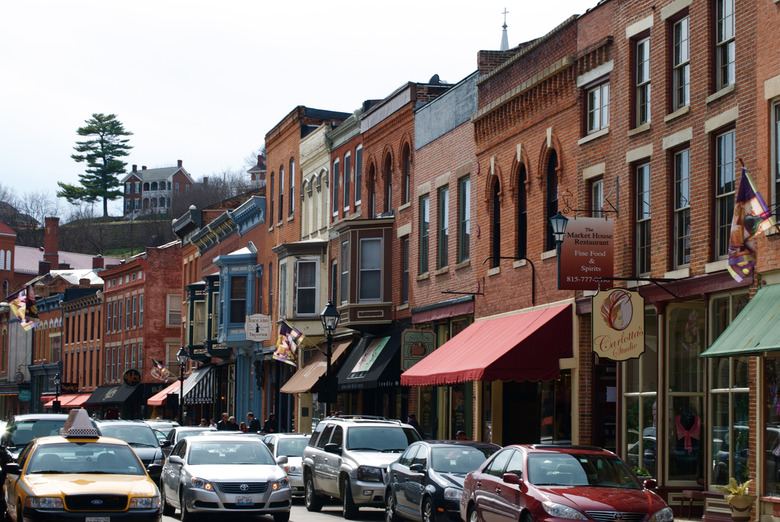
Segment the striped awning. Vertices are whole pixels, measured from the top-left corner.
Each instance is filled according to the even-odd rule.
[[[189,377],[185,380],[183,392],[184,394],[184,404],[206,404],[214,402],[215,376],[215,365],[205,365],[195,369]]]

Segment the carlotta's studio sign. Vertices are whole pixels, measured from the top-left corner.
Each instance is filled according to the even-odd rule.
[[[636,292],[632,292],[622,288],[613,288],[592,297],[592,341],[593,351],[602,357],[618,361],[639,357],[645,350],[644,330],[644,299]]]

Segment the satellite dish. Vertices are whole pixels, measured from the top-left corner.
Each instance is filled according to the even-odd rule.
[[[431,84],[438,84],[440,83],[440,79],[438,74],[434,74],[431,78],[428,83]]]

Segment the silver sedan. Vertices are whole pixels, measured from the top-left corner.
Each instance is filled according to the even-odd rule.
[[[180,509],[182,522],[199,513],[235,513],[272,515],[275,522],[289,522],[291,506],[291,491],[288,477],[280,466],[288,462],[286,457],[274,458],[266,445],[258,437],[244,436],[211,436],[207,437],[190,437],[180,440],[173,449],[163,468],[161,477],[163,514],[168,516],[173,514],[176,508]]]

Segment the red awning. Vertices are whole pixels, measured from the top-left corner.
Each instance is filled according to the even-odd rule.
[[[166,404],[168,394],[178,394],[182,386],[181,382],[177,380],[172,383],[168,386],[159,392],[147,399],[147,405],[154,406],[161,406]]]
[[[479,321],[472,324],[401,375],[401,385],[410,386],[444,385],[474,381],[534,381],[555,379],[560,375],[559,359],[572,357],[573,331],[571,304],[566,304],[538,310]]]
[[[90,396],[90,393],[85,393],[83,394],[65,394],[59,395],[60,407],[63,408],[73,408],[82,406]],[[47,400],[43,406],[45,408],[53,408],[54,396],[42,396],[42,400]]]

